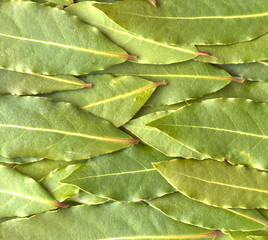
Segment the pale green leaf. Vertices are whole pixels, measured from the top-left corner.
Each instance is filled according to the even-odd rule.
[[[93,205],[101,204],[106,202],[110,200],[109,199],[97,196],[81,190],[82,189],[80,189],[77,195],[66,200],[70,200],[84,204]]]
[[[208,156],[213,159],[221,161],[226,159],[234,164],[243,164],[262,169],[268,169],[268,162],[265,157],[268,153],[268,107],[267,103],[259,103],[249,100],[228,98],[226,99],[214,99],[192,104],[178,109],[170,114],[147,124],[148,126],[156,128],[185,145],[197,150],[199,152]]]
[[[230,45],[214,46],[198,46],[198,50],[206,52],[216,57],[217,59],[200,56],[196,59],[199,61],[213,63],[221,64],[240,63],[245,63],[256,62],[256,61],[268,59],[268,34],[260,37],[254,40]],[[267,15],[268,18],[268,12]]]
[[[187,45],[171,45],[155,41],[142,36],[138,36],[129,32],[115,23],[102,12],[98,9],[93,6],[92,2],[87,1],[82,3],[73,5],[65,9],[68,12],[75,15],[80,19],[85,22],[98,28],[104,33],[114,42],[124,49],[129,53],[136,55],[138,58],[132,61],[139,63],[152,64],[168,64],[178,62],[186,61],[194,58],[198,56],[197,50],[195,46]]]
[[[63,182],[77,186],[83,190],[98,196],[108,198],[119,201],[138,201],[142,199],[149,199],[161,196],[175,191],[175,189],[163,179],[161,175],[156,171],[152,165],[152,162],[164,161],[164,160],[170,159],[163,154],[146,145],[139,144],[139,145],[131,147],[121,151],[97,157],[89,161],[71,174],[65,179],[60,182]]]
[[[57,160],[76,160],[89,158],[94,156],[119,150],[137,142],[137,141],[115,127],[109,122],[84,111],[78,109],[69,103],[55,102],[45,98],[33,97],[19,97],[5,96],[0,98],[0,110],[1,114],[0,127],[0,143],[1,147],[0,152],[2,156],[11,158],[16,157],[40,157]]]
[[[36,162],[34,162],[26,164],[21,164],[14,167],[16,170],[32,178],[37,181],[38,181],[45,177],[46,176],[55,169],[65,167],[69,165],[74,164],[74,162],[69,162],[63,161],[57,160],[59,161],[45,159],[44,160]],[[78,162],[77,160],[76,163]]]
[[[57,92],[47,95],[46,96],[54,100],[69,102],[84,110],[92,113],[95,115],[106,119],[118,127],[130,120],[145,103],[153,93],[157,86],[164,85],[165,81],[158,82],[156,83],[145,80],[141,78],[126,76],[115,77],[111,75],[90,75],[83,81],[94,84],[92,89],[85,89]],[[121,111],[118,113],[117,113],[119,109]],[[164,89],[167,86],[163,86]]]
[[[71,76],[66,76],[62,75],[58,76],[50,76],[31,73],[21,73],[8,70],[0,69],[0,95],[10,94],[13,95],[32,95],[48,93],[56,91],[62,91],[67,90],[80,89],[86,87],[91,87],[91,85],[85,83],[79,79],[75,77]]]
[[[260,213],[267,219],[268,222],[268,210],[263,209],[259,209]]]
[[[147,105],[169,105],[191,99],[195,99],[207,94],[217,91],[227,85],[233,78],[228,73],[209,64],[200,63],[195,61],[187,61],[189,62],[166,65],[147,65],[131,63],[129,62],[112,67],[102,72],[98,72],[97,74],[101,74],[105,73],[112,74],[116,76],[126,75],[140,77],[156,82],[165,80],[168,84],[164,87],[158,88],[146,104]]]
[[[25,216],[40,212],[51,210],[57,208],[58,204],[39,184],[29,177],[22,174],[13,169],[8,167],[0,166],[0,218],[4,217],[19,216]]]
[[[53,171],[39,182],[48,192],[51,195],[58,201],[61,202],[70,197],[72,197],[79,193],[79,188],[71,185],[60,183],[60,179],[61,180],[67,177],[73,172],[81,166],[81,164],[73,164],[63,168],[59,168]]]
[[[57,240],[62,239],[66,240],[73,239],[119,239],[158,239],[162,240],[167,239],[185,239],[212,240],[214,236],[221,234],[220,232],[214,232],[185,224],[174,220],[164,215],[158,211],[143,203],[109,203],[93,206],[78,206],[67,209],[37,215],[29,219],[25,219],[13,220],[5,222],[0,225],[0,239],[24,240],[29,239],[48,240]]]
[[[199,202],[187,197],[181,193],[177,192],[175,193],[166,195],[162,197],[147,201],[151,206],[159,210],[168,216],[176,220],[193,225],[208,229],[218,229],[224,231],[253,231],[257,230],[266,229],[268,225],[265,222],[265,220],[260,213],[256,210],[235,209],[221,208],[210,206],[206,204]]]
[[[64,5],[69,5],[73,4],[73,0],[46,0],[46,1],[57,4]]]
[[[268,62],[266,61],[260,61],[258,62],[242,64],[235,64],[217,65],[217,66],[227,71],[228,72],[233,76],[237,76],[247,80],[260,81],[268,81]]]
[[[56,8],[47,7],[37,3],[24,1],[1,1],[0,6],[0,36],[1,46],[0,50],[1,54],[0,63],[0,67],[21,72],[29,73],[52,74],[62,74],[79,75],[88,73],[95,70],[101,70],[112,65],[124,62],[129,57],[125,51],[117,46],[105,37],[99,30],[84,23],[76,17]]]
[[[268,238],[268,231],[266,230],[259,230],[261,231],[245,232],[225,232],[233,238],[231,239],[238,240],[267,240]]]
[[[154,40],[166,43],[176,44],[180,43],[187,44],[229,44],[244,41],[248,41],[268,32],[268,9],[266,0],[244,0],[240,1],[226,0],[198,0],[198,4],[196,0],[163,0],[159,1],[158,7],[153,7],[144,0],[125,0],[123,1],[118,1],[112,4],[100,4],[94,3],[94,5],[106,14],[110,18],[122,27],[135,34],[150,38]],[[255,26],[248,30],[249,24]]]
[[[33,162],[36,162],[41,160],[44,158],[38,157],[32,157],[28,158],[30,157],[18,158],[6,158],[2,156],[0,156],[0,161],[1,163],[14,164],[25,164]]]
[[[150,122],[154,120],[170,114],[173,111],[161,111],[163,112],[158,112],[150,114],[144,116],[130,121],[126,124],[123,127],[139,138],[142,141],[148,145],[158,150],[166,155],[170,157],[175,157],[180,156],[185,158],[189,158],[204,159],[209,157],[204,155],[203,155],[195,150],[188,147],[161,131],[156,128],[153,128],[145,125]]]
[[[268,173],[241,165],[235,166],[231,165],[226,162],[220,162],[212,160],[205,160],[201,161],[197,160],[176,159],[174,160],[157,163],[153,163],[154,167],[165,177],[168,182],[179,191],[191,198],[213,206],[227,208],[243,208],[247,209],[260,208],[268,209]]]

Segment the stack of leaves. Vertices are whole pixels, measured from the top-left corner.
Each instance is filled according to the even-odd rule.
[[[101,0],[97,1],[77,0],[0,0],[0,240],[88,240],[176,239],[221,240],[268,240],[268,35],[268,0]]]

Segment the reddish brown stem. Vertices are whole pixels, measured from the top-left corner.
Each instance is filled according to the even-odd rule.
[[[196,54],[200,56],[204,56],[212,58],[217,60],[218,59],[214,56],[208,53],[204,52],[196,52]]]
[[[242,83],[245,81],[243,79],[236,77],[232,77],[231,81],[238,82],[238,83]]]
[[[155,0],[148,0],[150,4],[151,3],[155,8],[157,5],[157,1]]]
[[[137,59],[137,56],[135,55],[125,55],[125,58],[128,60],[133,60]]]
[[[56,204],[55,202],[55,207],[56,206],[60,208],[68,208],[69,206],[69,204],[66,204],[58,202]],[[54,204],[53,204],[53,205],[54,205]]]
[[[91,83],[84,83],[84,87],[87,88],[92,88],[93,84]]]
[[[157,86],[166,85],[168,84],[168,82],[164,80],[162,81],[161,81],[154,83],[154,86],[159,87]]]

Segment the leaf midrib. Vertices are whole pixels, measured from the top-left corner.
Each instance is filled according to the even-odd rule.
[[[5,37],[16,39],[23,41],[27,41],[39,43],[44,44],[51,45],[64,48],[71,49],[78,51],[92,53],[100,55],[104,55],[114,57],[126,58],[129,56],[127,55],[117,54],[105,52],[89,49],[74,46],[58,43],[52,42],[35,39],[28,38],[16,36],[11,35],[2,33],[0,33],[0,36]]]
[[[165,126],[182,127],[192,128],[205,129],[219,131],[232,133],[237,134],[249,136],[254,137],[265,139],[268,139],[268,136],[264,135],[262,135],[246,132],[235,130],[226,129],[222,128],[218,128],[205,126],[185,125],[173,124],[158,124],[154,126]]]
[[[103,141],[116,142],[132,143],[132,139],[120,139],[101,137],[95,136],[81,133],[77,133],[65,131],[54,129],[41,128],[37,128],[25,126],[14,125],[0,124],[0,127],[15,128],[23,129],[31,131],[50,132],[58,134],[68,135],[71,136],[85,138],[99,140]]]

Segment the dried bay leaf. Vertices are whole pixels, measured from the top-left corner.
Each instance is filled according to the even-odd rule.
[[[260,61],[258,62],[242,64],[233,64],[217,65],[218,67],[223,69],[230,73],[233,76],[237,76],[247,80],[260,81],[268,81],[268,62],[266,61]]]
[[[22,158],[6,158],[2,156],[0,156],[0,161],[1,163],[14,164],[25,164],[35,162],[37,162],[43,159],[44,158],[38,157],[34,157],[26,158],[28,157]]]
[[[115,64],[121,63],[130,58],[125,51],[114,44],[103,35],[99,30],[84,23],[79,20],[75,16],[71,16],[67,13],[56,8],[47,7],[37,3],[24,1],[1,1],[0,6],[0,21],[2,23],[0,27],[1,52],[0,67],[20,72],[46,74],[54,75],[59,74],[81,75],[97,70],[101,70]]]
[[[0,69],[0,95],[10,94],[13,95],[32,95],[48,93],[56,91],[61,91],[68,90],[79,89],[87,87],[91,87],[91,84],[85,83],[81,80],[73,76],[66,76],[62,75],[58,76],[53,76],[43,75],[31,73],[23,73],[11,71],[10,70]]]
[[[93,205],[101,204],[105,203],[109,201],[109,199],[100,197],[89,193],[81,190],[82,189],[80,189],[77,195],[66,200],[71,201],[69,200],[77,202],[84,204]]]
[[[39,184],[29,177],[26,176],[9,167],[0,166],[0,217],[20,216],[20,217],[29,215],[40,212],[56,209],[59,205],[56,200],[51,197]]]
[[[222,234],[221,232],[214,232],[185,224],[174,220],[168,217],[144,203],[109,203],[93,206],[77,206],[59,211],[49,212],[43,214],[39,214],[29,219],[22,219],[5,222],[0,225],[0,239],[22,240],[31,239],[47,240],[66,239],[144,239],[188,239],[211,240],[216,236]]]
[[[153,163],[154,167],[165,177],[168,182],[179,191],[191,198],[213,206],[227,208],[243,208],[248,209],[261,208],[268,209],[268,173],[266,172],[240,165],[236,166],[231,165],[226,162],[220,162],[212,160],[205,160],[201,161],[197,160],[176,159],[174,160],[156,163]]]
[[[253,101],[241,99],[228,98],[226,99],[214,99],[192,104],[178,109],[170,114],[147,124],[148,126],[156,128],[185,145],[197,150],[199,152],[206,155],[215,160],[223,161],[226,159],[233,164],[242,164],[251,166],[260,169],[268,170],[268,163],[264,156],[268,154],[268,124],[267,120],[268,116],[268,107],[267,103],[258,103]]]
[[[82,3],[73,5],[65,9],[68,12],[75,15],[80,19],[85,22],[98,28],[104,33],[114,42],[127,51],[127,52],[138,56],[138,59],[131,60],[138,63],[153,64],[168,64],[178,62],[186,61],[194,58],[198,56],[199,54],[196,47],[192,45],[171,45],[155,41],[142,36],[138,36],[129,32],[115,23],[102,12],[98,9],[93,6],[93,2],[86,1]]]
[[[14,157],[40,157],[57,160],[77,160],[84,159],[122,149],[138,142],[137,141],[115,127],[107,121],[84,111],[78,109],[69,103],[55,102],[45,98],[31,97],[17,97],[5,96],[0,98],[0,110],[1,114],[0,127],[0,143],[1,147],[0,152],[2,156],[11,158]]]
[[[97,72],[97,74],[101,74],[106,73],[118,76],[124,75],[140,77],[156,82],[165,80],[168,84],[165,87],[157,89],[153,95],[145,105],[169,105],[184,101],[186,100],[198,98],[202,96],[216,91],[222,88],[232,81],[233,79],[228,73],[217,68],[209,64],[201,64],[195,61],[189,61],[184,63],[179,63],[167,65],[147,65],[131,63],[129,62],[112,67],[102,72]]]
[[[136,77],[128,76],[123,76],[115,77],[111,75],[89,75],[83,81],[93,84],[93,89],[83,89],[53,93],[46,96],[54,100],[69,102],[84,110],[92,113],[97,116],[104,118],[108,120],[118,127],[130,120],[145,103],[153,93],[157,86],[166,85],[165,81],[156,82],[156,83]],[[115,114],[119,109],[121,113]]]
[[[219,64],[242,63],[247,63],[259,61],[268,59],[268,34],[267,34],[251,41],[234,44],[230,45],[210,46],[198,46],[199,51],[205,51],[215,56],[217,58],[209,58],[201,56],[196,59],[199,61]]]
[[[39,182],[48,192],[51,195],[58,201],[61,202],[68,198],[75,196],[79,192],[79,188],[71,185],[60,183],[60,179],[61,180],[67,177],[73,172],[81,166],[80,164],[73,164],[66,167],[60,168],[59,168],[53,171]]]
[[[257,230],[266,229],[268,225],[265,220],[258,211],[254,209],[250,210],[240,209],[236,210],[236,209],[221,208],[215,207],[199,202],[187,197],[181,193],[178,192],[170,194],[150,200],[146,200],[146,202],[155,208],[159,210],[168,216],[176,220],[193,225],[208,229],[218,229],[224,231],[253,231]]]
[[[83,190],[98,196],[108,198],[119,201],[138,201],[142,199],[149,199],[164,195],[175,191],[175,189],[163,179],[159,173],[152,167],[152,162],[162,161],[170,159],[163,154],[146,145],[140,144],[118,152],[97,157],[97,158],[92,159],[73,172],[65,179],[61,181],[61,182],[77,186]]]
[[[161,131],[156,128],[150,127],[145,125],[154,120],[170,114],[173,111],[162,111],[160,112],[152,113],[136,119],[130,121],[126,124],[123,127],[129,131],[140,139],[145,143],[150,146],[158,150],[166,155],[170,157],[175,157],[179,156],[185,158],[189,158],[204,159],[209,157],[204,155],[189,147],[184,145],[180,142]]]
[[[198,8],[194,7],[197,3],[196,0],[163,0],[159,1],[158,7],[154,8],[144,0],[126,0],[124,1],[118,1],[112,4],[108,4],[94,3],[94,6],[102,11],[117,24],[131,32],[161,42],[175,44],[224,44],[229,44],[244,41],[248,41],[264,34],[268,31],[268,9],[266,0],[256,0],[253,2],[249,0],[238,1],[228,0],[223,1],[219,0],[198,0]],[[248,31],[249,24],[255,25]]]

